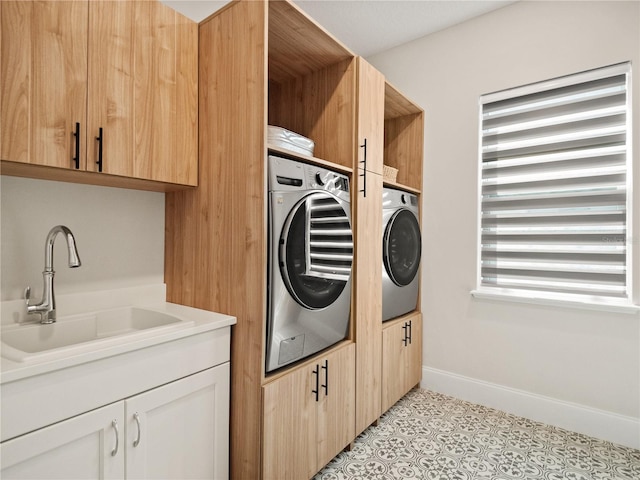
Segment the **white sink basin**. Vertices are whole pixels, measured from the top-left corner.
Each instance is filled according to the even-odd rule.
[[[1,355],[10,360],[22,362],[47,360],[89,351],[118,342],[123,342],[162,333],[169,330],[191,326],[194,321],[186,321],[176,316],[167,313],[138,307],[121,308],[59,318],[54,324],[45,324],[36,323],[12,326],[2,329],[0,338],[2,343]]]

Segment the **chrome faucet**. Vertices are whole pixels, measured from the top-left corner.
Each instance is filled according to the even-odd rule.
[[[53,250],[55,239],[58,233],[63,233],[66,240],[68,252],[68,264],[70,268],[75,268],[81,265],[73,233],[66,226],[58,225],[51,229],[46,239],[45,246],[45,267],[43,273],[43,295],[42,300],[39,304],[33,305],[30,304],[31,287],[27,287],[24,292],[27,308],[27,314],[41,314],[41,323],[45,324],[54,323],[56,320],[56,308],[54,290],[54,278],[55,272],[53,269]]]

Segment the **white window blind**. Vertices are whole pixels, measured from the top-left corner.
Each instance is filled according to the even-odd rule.
[[[587,299],[592,302],[629,304],[631,300],[631,243],[626,241],[630,231],[631,184],[630,125],[630,64],[621,64],[481,97],[481,187],[479,291],[557,299]]]

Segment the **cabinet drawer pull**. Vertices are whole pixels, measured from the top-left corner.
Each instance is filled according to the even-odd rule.
[[[136,412],[133,416],[137,426],[137,437],[133,443],[133,447],[137,447],[139,445],[141,437],[141,424],[139,416],[140,415]]]
[[[79,169],[80,155],[80,123],[76,121],[75,128],[75,133],[74,131],[73,135],[75,138],[75,155],[73,158],[73,160],[75,164],[75,169]]]
[[[409,321],[408,324],[408,343],[411,344],[412,342],[412,321]]]
[[[319,367],[316,363],[316,366],[313,372],[312,372],[315,377],[315,389],[311,392],[315,394],[315,401],[318,402],[319,400]]]
[[[325,381],[322,387],[324,390],[325,396],[328,395],[328,360],[329,359],[325,360],[324,364],[321,368],[325,371]]]
[[[103,129],[101,126],[99,129],[99,133],[98,137],[95,137],[98,142],[98,159],[96,163],[98,166],[98,172],[102,172],[103,160]]]
[[[363,193],[363,197],[366,197],[366,191],[367,159],[367,139],[365,138],[363,144],[359,146],[364,149],[363,156],[363,161],[359,162],[363,164],[363,173],[359,175],[361,176],[359,177],[363,177],[363,189],[359,191]]]
[[[115,440],[116,440],[114,449],[111,452],[111,456],[115,456],[117,453],[119,449],[119,432],[117,423],[116,419],[112,421],[112,426],[115,431]]]

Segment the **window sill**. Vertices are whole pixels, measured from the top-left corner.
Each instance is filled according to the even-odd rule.
[[[604,311],[636,315],[640,312],[640,306],[634,305],[611,304],[582,301],[554,299],[503,293],[496,293],[477,290],[472,290],[471,294],[474,298],[492,300],[539,305],[554,306],[569,308],[573,308]]]

